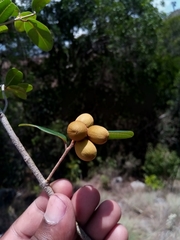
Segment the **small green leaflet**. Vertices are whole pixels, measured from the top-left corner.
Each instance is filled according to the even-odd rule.
[[[32,91],[33,90],[33,86],[31,84],[25,83],[19,83],[18,86],[24,89],[26,93]]]
[[[17,17],[20,12],[20,10],[16,4],[15,7],[13,14],[12,12],[12,17]]]
[[[49,3],[50,3],[51,0],[33,0],[32,3],[32,9],[37,12],[39,12]]]
[[[24,22],[24,28],[26,32],[26,33],[33,43],[38,46],[41,50],[45,51],[49,51],[52,49],[53,45],[53,40],[52,35],[50,31],[45,25],[38,21],[34,19],[30,19]]]
[[[16,29],[18,32],[22,32],[25,31],[24,26],[24,22],[28,20],[29,19],[36,19],[36,14],[33,15],[33,13],[29,11],[25,11],[27,12],[23,12],[19,14],[18,18],[21,18],[22,16],[22,20],[19,20],[15,19],[14,25]]]
[[[128,131],[124,130],[126,131],[120,130],[115,131],[113,130],[108,130],[109,134],[109,138],[110,140],[117,139],[125,139],[130,138],[134,136],[134,132],[132,131]]]
[[[1,27],[0,25],[0,33],[7,32],[8,31],[8,27],[6,25],[2,25]]]
[[[29,86],[25,88],[26,87],[22,87],[18,85],[20,84],[16,85],[11,85],[6,88],[5,86],[5,94],[6,98],[13,97],[15,96],[20,98],[24,100],[28,99],[27,98],[27,92],[31,90],[30,89],[32,90],[33,86],[32,88],[32,85],[28,84]],[[0,93],[0,99],[3,99],[4,97],[3,93],[2,92],[1,90]]]
[[[5,88],[5,93],[7,97],[11,95],[8,94],[8,92],[10,92],[16,96],[24,100],[28,99],[27,98],[27,92],[30,92],[33,88],[33,86],[27,83],[19,83],[21,84],[13,85],[9,85],[9,86]]]
[[[2,23],[6,21],[6,20],[13,15],[16,8],[16,5],[14,3],[13,4],[11,0],[1,0],[0,3],[0,23]]]
[[[21,87],[17,85],[11,85],[7,87],[5,91],[5,94],[8,90],[9,91],[18,97],[25,100],[27,97],[27,95],[24,89]]]
[[[31,124],[23,123],[24,124],[19,124],[20,128],[22,126],[28,126],[37,128],[42,131],[49,134],[56,136],[60,138],[66,143],[67,143],[67,139],[66,136],[58,132],[44,127]]]
[[[13,68],[8,71],[6,76],[5,79],[5,96],[7,97],[11,97],[14,95],[20,98],[25,100],[27,97],[27,93],[31,91],[33,88],[34,87],[30,84],[22,82],[23,78],[23,73],[17,69],[15,68]],[[3,95],[1,91],[0,92],[0,98],[3,98]]]
[[[16,85],[21,82],[22,82],[23,77],[23,73],[17,69],[15,68],[11,68],[7,73],[5,80],[5,85],[6,87],[10,85]]]

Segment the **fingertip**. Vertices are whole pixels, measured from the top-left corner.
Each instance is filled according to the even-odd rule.
[[[116,239],[123,240],[128,240],[128,232],[126,228],[122,225],[121,224],[117,224],[108,234],[105,239],[106,240],[112,240]]]
[[[95,209],[98,205],[100,200],[100,195],[98,190],[92,186],[90,185],[86,185],[77,190],[73,196],[72,201],[75,212],[76,219],[79,224],[80,222],[80,225],[84,225],[88,221],[90,217],[93,213]]]
[[[104,239],[104,238],[111,230],[116,225],[119,220],[121,216],[121,210],[119,206],[116,201],[110,200],[106,200],[100,204],[88,222],[88,223],[85,227],[86,232],[94,239],[98,240],[99,239]]]
[[[44,215],[44,218],[47,223],[47,224],[51,225],[55,225],[59,223],[60,221],[64,216],[66,212],[67,207],[66,202],[67,200],[62,199],[62,196],[57,195],[59,194],[55,194],[51,196],[50,197],[46,210],[46,211]]]
[[[70,198],[72,197],[73,193],[73,187],[71,183],[69,183],[71,182],[65,179],[60,179],[60,180],[58,179],[51,183],[51,187],[52,187],[54,192],[56,193],[60,193],[65,195]]]

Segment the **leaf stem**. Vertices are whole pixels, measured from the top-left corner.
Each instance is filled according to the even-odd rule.
[[[23,20],[32,16],[36,15],[36,12],[34,12],[30,14],[25,16],[20,16],[19,14],[19,16],[15,18],[0,24],[0,26],[7,25],[13,23],[14,21]]]
[[[68,147],[66,145],[65,150],[63,154],[58,161],[50,173],[46,180],[48,182],[50,182],[50,180],[57,169],[66,156],[73,147],[74,146],[74,142],[73,139]]]

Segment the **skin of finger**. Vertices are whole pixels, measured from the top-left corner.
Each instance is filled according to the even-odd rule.
[[[51,183],[51,187],[52,187],[55,193],[61,193],[69,197],[70,198],[72,197],[73,193],[73,189],[72,185],[69,181],[65,179],[60,179],[62,180],[57,180]]]
[[[87,185],[77,190],[74,194],[72,198],[72,202],[74,209],[77,222],[82,226],[86,224],[88,220],[91,216],[98,205],[100,200],[100,195],[97,189],[96,190],[93,186]]]
[[[120,224],[115,225],[114,227],[108,234],[104,239],[105,240],[114,240],[118,239],[119,240],[128,240],[128,232],[126,228],[122,225]],[[79,237],[75,240],[81,240],[81,238]]]
[[[121,210],[119,206],[116,202],[109,200],[105,200],[107,201],[102,202],[92,216],[84,228],[84,229],[89,236],[94,240],[100,240],[104,239],[107,234],[112,230],[119,220],[121,216]]]
[[[65,213],[61,219],[57,224],[49,224],[44,218],[43,220],[39,227],[37,231],[31,239],[34,240],[46,240],[44,239],[51,240],[57,240],[61,239],[66,240],[74,240],[76,235],[76,222],[74,213],[74,209],[72,205],[71,201],[67,196],[57,193],[54,195],[62,200],[61,201],[66,205]],[[53,203],[54,202],[51,202],[51,206]],[[50,204],[50,201],[47,203]]]
[[[114,239],[123,240],[128,240],[128,232],[126,228],[122,225],[121,224],[117,224],[108,234],[105,238],[105,240],[116,240]]]
[[[4,240],[14,239],[12,240],[30,239],[32,235],[33,236],[42,221],[44,212],[45,212],[48,201],[49,198],[45,192],[42,192],[40,195],[26,210],[13,224],[6,233],[5,233],[1,239]],[[58,180],[52,183],[51,185],[55,193],[56,192],[60,192],[66,195],[70,198],[72,195],[73,190],[72,186],[70,182],[64,179],[60,180]]]

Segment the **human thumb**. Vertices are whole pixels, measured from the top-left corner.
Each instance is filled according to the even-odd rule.
[[[71,202],[69,198],[66,196],[62,194],[56,193],[50,197],[46,210],[44,214],[44,217],[38,229],[35,234],[31,239],[34,240],[71,240],[75,239],[75,219],[73,207]]]

